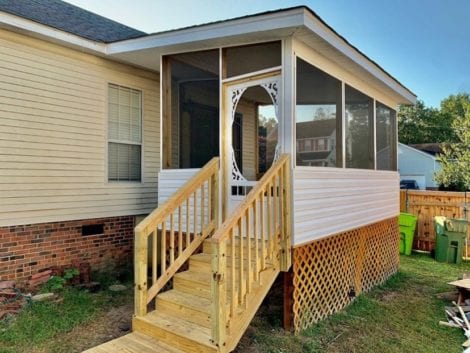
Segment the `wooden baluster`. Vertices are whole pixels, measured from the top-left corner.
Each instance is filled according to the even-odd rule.
[[[201,221],[201,235],[203,231],[205,223],[205,209],[204,211],[205,203],[205,196],[204,187],[205,183],[204,182],[201,186],[200,190],[201,192],[201,218],[200,223]]]
[[[235,235],[234,228],[230,228],[231,252],[231,299],[230,314],[232,318],[235,314],[235,310],[237,301],[237,296],[235,295],[236,271],[236,261],[235,263],[236,255],[236,250]]]
[[[244,254],[243,247],[243,240],[242,217],[240,217],[238,221],[239,245],[239,270],[238,291],[239,297],[238,299],[240,304],[244,303],[243,302],[244,296],[243,283],[244,285],[243,267],[244,269],[243,262],[243,252]]]
[[[260,229],[261,237],[261,270],[264,270],[266,267],[265,261],[266,257],[266,237],[265,230],[266,232],[265,217],[266,208],[265,205],[265,190],[261,190],[260,201],[260,223],[261,231]]]
[[[186,242],[185,247],[187,248],[189,245],[191,241],[190,237],[190,203],[189,196],[186,200]]]
[[[170,215],[170,243],[169,247],[170,255],[170,264],[171,266],[174,262],[175,247],[174,230],[174,213],[173,211]]]
[[[211,215],[211,220],[214,221],[214,225],[216,229],[218,228],[219,216],[219,173],[218,169],[217,169],[211,179],[211,191],[212,189],[211,198],[211,207],[212,213],[210,213]]]
[[[278,194],[279,200],[279,217],[280,237],[280,268],[282,268],[286,252],[285,242],[284,225],[284,168],[284,163],[279,172],[279,184],[278,188],[279,196]]]
[[[157,253],[158,255],[157,248],[157,234],[158,234],[157,230],[156,230],[151,233],[152,241],[152,286],[157,280]]]
[[[182,225],[182,207],[181,204],[178,208],[178,256],[179,258],[182,254],[183,250],[183,244]]]
[[[278,231],[279,229],[278,224],[279,220],[278,209],[278,199],[279,201],[278,194],[278,182],[277,173],[273,178],[273,250],[274,258],[276,261],[276,263],[279,263],[279,242]]]
[[[162,224],[161,246],[161,275],[163,275],[166,271],[166,220],[165,218]]]
[[[212,180],[214,176],[211,176],[208,181],[207,184],[207,199],[208,203],[207,208],[207,223],[209,224],[211,222],[212,218]]]
[[[256,281],[258,281],[259,275],[259,245],[258,226],[258,222],[259,218],[258,211],[258,198],[255,198],[253,205],[253,214],[254,220],[253,239],[255,246],[254,250],[255,254],[254,258],[255,262],[255,266],[254,279]]]
[[[272,187],[271,182],[268,182],[267,185],[267,230],[268,252],[268,258],[272,259],[273,244],[272,243]]]
[[[193,194],[193,226],[194,238],[196,237],[197,233],[197,195],[197,189],[196,189]]]
[[[246,283],[247,293],[251,293],[252,279],[251,281],[252,276],[251,265],[251,244],[252,246],[250,232],[251,224],[250,226],[251,220],[251,213],[250,211],[251,207],[248,207],[245,214],[246,224],[245,223],[246,228],[246,232],[247,252],[247,268]]]

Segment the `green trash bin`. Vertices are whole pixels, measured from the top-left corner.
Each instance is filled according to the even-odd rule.
[[[400,239],[399,250],[400,254],[410,255],[411,254],[414,237],[415,230],[416,228],[417,218],[415,215],[407,213],[400,213],[399,220],[399,225]]]
[[[436,261],[441,262],[453,263],[460,264],[462,260],[467,230],[467,220],[452,219],[448,219],[445,217],[435,217],[436,246],[435,247],[435,257]]]

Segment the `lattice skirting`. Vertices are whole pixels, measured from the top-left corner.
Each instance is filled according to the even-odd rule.
[[[293,297],[294,326],[296,333],[304,329],[316,322],[340,310],[350,303],[361,292],[370,290],[374,286],[383,282],[398,270],[399,262],[399,242],[397,218],[392,218],[371,225],[325,238],[297,248],[293,248],[293,284],[294,288]]]

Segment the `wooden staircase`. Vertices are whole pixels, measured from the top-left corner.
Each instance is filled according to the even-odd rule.
[[[133,321],[133,333],[86,351],[90,353],[119,352],[229,352],[234,349],[281,270],[287,270],[290,266],[290,224],[287,218],[290,199],[289,166],[289,156],[283,156],[266,174],[238,208],[221,226],[217,227],[218,163],[212,161],[170,199],[153,213],[136,228],[136,290],[135,301],[136,311]],[[170,289],[163,291],[171,278]],[[184,263],[187,267],[184,271],[180,270]]]

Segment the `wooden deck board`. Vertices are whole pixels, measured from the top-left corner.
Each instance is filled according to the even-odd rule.
[[[92,348],[83,352],[84,353],[184,353],[184,352],[176,348],[170,346],[144,334],[134,332],[121,337]]]

